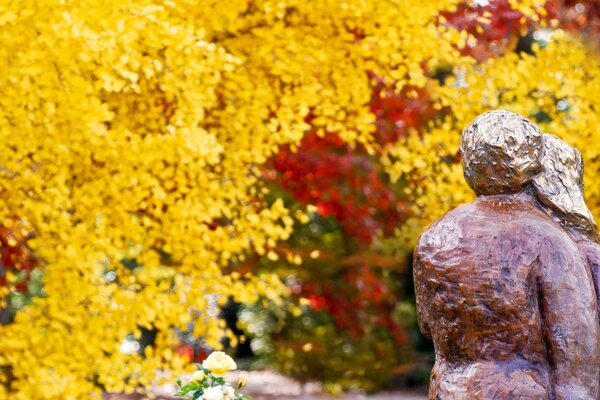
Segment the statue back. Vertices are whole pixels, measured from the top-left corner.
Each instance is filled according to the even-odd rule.
[[[432,373],[430,399],[508,399],[552,399],[551,375],[542,320],[543,309],[549,307],[544,302],[541,286],[549,280],[561,280],[560,276],[550,277],[545,271],[545,263],[561,264],[564,254],[572,254],[579,257],[574,243],[560,226],[533,204],[517,197],[491,196],[455,209],[431,225],[420,236],[415,252],[415,266],[414,273],[418,302],[419,321],[423,331],[433,339],[436,349],[436,364]]]

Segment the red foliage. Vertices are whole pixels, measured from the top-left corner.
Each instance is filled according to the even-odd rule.
[[[28,238],[17,225],[19,222],[12,220],[7,220],[4,225],[0,226],[0,285],[4,286],[8,285],[6,274],[9,271],[15,272],[22,271],[24,280],[14,284],[14,290],[21,292],[27,291],[27,282],[31,272],[38,264],[38,260],[27,246],[26,242]]]
[[[403,325],[393,320],[390,316],[395,304],[396,296],[385,282],[375,274],[369,267],[364,266],[359,268],[349,270],[344,272],[342,279],[336,281],[332,280],[323,282],[307,283],[303,285],[301,295],[308,298],[310,306],[317,311],[327,311],[333,320],[337,328],[346,332],[356,339],[360,338],[366,334],[365,327],[371,326],[387,329],[392,335],[398,345],[406,344],[407,339]]]
[[[176,350],[177,355],[188,360],[188,362],[201,362],[205,359],[207,355],[205,351],[197,345],[192,345],[182,342],[181,342]]]
[[[548,0],[545,6],[548,12],[548,18],[559,20],[561,28],[571,31],[577,31],[582,33],[591,37],[600,34],[600,2],[592,0],[585,1],[579,0]]]
[[[512,9],[508,0],[490,0],[487,5],[478,5],[471,2],[465,2],[459,5],[456,11],[442,13],[443,17],[447,20],[447,24],[461,31],[466,31],[474,37],[476,41],[468,41],[467,46],[463,49],[463,53],[472,57],[480,62],[491,57],[499,56],[512,47],[518,39],[522,30],[532,22],[524,17],[521,13]]]
[[[388,234],[406,218],[406,203],[397,196],[388,184],[380,178],[375,159],[360,148],[353,148],[344,142],[335,134],[330,134],[320,137],[313,132],[304,137],[297,151],[293,151],[288,147],[281,149],[271,162],[275,181],[283,188],[291,192],[296,200],[303,204],[313,204],[317,206],[319,214],[325,217],[333,216],[339,222],[347,235],[358,238],[360,242],[368,244],[379,228]]]
[[[399,93],[395,93],[392,89],[385,87],[382,83],[378,83],[374,90],[371,106],[371,110],[376,117],[376,131],[375,138],[377,142],[383,145],[393,143],[410,133],[411,129],[417,129],[425,124],[439,112],[433,108],[433,104],[429,97],[426,88],[406,87]]]
[[[464,2],[452,13],[442,13],[448,25],[471,34],[476,40],[468,42],[463,52],[480,62],[492,57],[496,57],[513,48],[520,35],[524,34],[527,30],[536,27],[536,23],[511,8],[507,0],[490,0],[487,5],[478,5],[472,2]],[[546,13],[542,18],[547,21],[552,20],[558,20],[560,28],[574,32],[578,32],[591,37],[600,33],[600,2],[593,0],[548,0],[544,6]]]

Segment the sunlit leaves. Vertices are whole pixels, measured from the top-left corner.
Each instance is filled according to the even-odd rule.
[[[114,392],[149,385],[159,367],[181,371],[185,362],[172,353],[177,329],[189,330],[215,348],[226,333],[216,316],[217,307],[230,295],[240,302],[252,302],[263,295],[277,304],[289,290],[274,276],[227,275],[222,272],[253,252],[266,255],[276,242],[289,237],[293,223],[281,201],[265,203],[259,168],[282,144],[297,144],[311,128],[321,135],[332,131],[349,144],[371,144],[374,118],[370,106],[372,83],[368,73],[373,73],[399,92],[406,85],[425,87],[430,66],[453,62],[467,35],[436,23],[439,11],[454,9],[459,0],[413,1],[232,1],[225,4],[214,1],[90,1],[27,0],[0,4],[0,61],[2,65],[0,109],[0,214],[20,217],[24,229],[36,236],[27,243],[45,263],[43,296],[17,314],[14,324],[0,328],[0,363],[11,372],[10,399],[98,399],[100,388]],[[126,337],[141,338],[143,330],[155,332],[153,346],[140,347],[139,355],[120,351]]]

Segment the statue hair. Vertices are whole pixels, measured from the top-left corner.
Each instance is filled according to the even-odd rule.
[[[542,171],[541,159],[543,152],[543,142],[542,133],[536,125],[520,115],[505,110],[495,110],[481,115],[474,119],[464,130],[461,137],[460,148],[465,179],[477,195],[487,195],[519,192],[528,184]]]
[[[592,214],[586,204],[584,196],[583,179],[583,160],[579,151],[555,136],[544,134],[544,154],[542,158],[543,171],[533,179],[533,186],[538,199],[547,212],[564,227],[572,232],[582,234],[592,240],[597,241],[597,226]]]

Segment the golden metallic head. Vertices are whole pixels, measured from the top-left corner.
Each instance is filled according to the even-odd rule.
[[[505,110],[497,110],[482,114],[476,118],[463,130],[460,147],[465,178],[467,182],[477,195],[487,195],[519,192],[541,172],[542,168],[541,161],[543,153],[543,142],[542,133],[536,125],[520,115]]]

